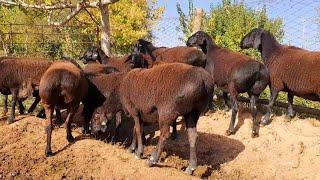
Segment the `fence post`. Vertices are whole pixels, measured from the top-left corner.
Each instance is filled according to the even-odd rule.
[[[96,41],[97,44],[96,45],[100,46],[100,28],[97,24],[96,29],[96,37],[97,43]]]
[[[195,16],[193,26],[193,30],[192,28],[193,33],[194,33],[201,30],[202,23],[203,11],[201,8],[196,8],[195,12]]]
[[[10,35],[9,35],[11,47],[9,49],[9,54],[13,54],[12,49],[13,51],[13,36],[12,25],[10,22],[9,27]]]

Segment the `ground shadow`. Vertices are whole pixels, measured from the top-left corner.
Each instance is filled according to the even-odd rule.
[[[214,169],[219,169],[221,163],[222,164],[234,160],[245,148],[244,144],[237,140],[232,139],[222,135],[210,134],[211,133],[198,132],[197,145],[197,151],[198,165],[207,168],[199,177],[209,177]],[[178,130],[178,138],[175,140],[168,139],[161,157],[159,165],[161,167],[172,167],[178,169],[184,169],[187,167],[189,158],[189,145],[187,133],[185,130]],[[145,157],[151,156],[150,155],[157,144],[159,137],[153,137],[154,132],[158,130],[157,123],[147,125],[144,129],[147,137],[149,137],[145,144]],[[119,140],[122,145],[126,147],[130,145],[132,137],[133,121],[129,119],[123,120],[123,122],[119,130]],[[110,138],[112,135],[114,126],[111,126],[107,129],[110,131],[104,135],[108,140],[106,141],[110,142]],[[178,124],[181,124],[180,120]]]

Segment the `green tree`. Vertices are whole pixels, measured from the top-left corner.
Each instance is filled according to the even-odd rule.
[[[261,60],[260,53],[254,49],[241,50],[239,46],[240,42],[244,36],[254,28],[260,27],[269,31],[274,34],[277,40],[281,43],[284,35],[283,24],[282,18],[270,19],[267,15],[265,7],[258,11],[246,7],[243,3],[230,0],[222,0],[220,5],[216,6],[211,5],[210,11],[204,14],[202,25],[202,30],[210,34],[211,36],[219,46],[235,51],[241,52],[260,60]],[[189,11],[187,16],[183,11],[178,3],[177,5],[177,9],[179,16],[180,23],[179,28],[183,33],[184,36],[180,38],[185,41],[192,33],[194,14],[195,10],[193,6],[193,0],[189,0]],[[294,102],[295,104],[302,105],[314,108],[319,108],[319,103],[318,103],[301,98],[295,97]],[[281,92],[278,97],[278,100],[286,102],[287,98],[286,93]],[[268,87],[262,94],[262,98],[270,98],[270,91]]]
[[[13,6],[0,3],[0,24],[14,24],[19,23],[31,25],[30,27],[22,26],[11,27],[8,25],[0,25],[0,31],[7,33],[11,31],[22,33],[11,38],[6,34],[4,38],[0,38],[0,41],[13,41],[15,46],[10,46],[11,51],[18,52],[25,52],[30,55],[31,52],[49,52],[46,55],[56,57],[62,56],[60,50],[66,55],[74,57],[78,57],[90,44],[80,42],[97,42],[101,40],[97,34],[97,30],[96,26],[100,27],[100,35],[103,31],[101,9],[97,8],[83,8],[70,20],[63,23],[68,15],[76,9],[69,8],[54,10],[49,10],[38,8],[32,8],[24,6]],[[150,36],[152,25],[158,21],[162,14],[164,9],[157,6],[157,0],[148,1],[148,3],[144,0],[121,0],[109,6],[108,11],[110,23],[110,35],[114,53],[121,54],[130,51],[130,47],[139,38]],[[43,5],[54,7],[64,4],[70,7],[78,4],[80,2],[75,0],[67,1],[46,0]],[[48,24],[62,23],[71,26],[81,26],[81,28],[75,27],[74,28],[66,27],[54,28],[45,26],[40,28],[35,24]],[[40,5],[38,1],[30,0],[22,1],[28,5]],[[47,35],[44,37],[38,35],[43,32],[56,35]],[[53,55],[49,53],[53,50],[58,52]],[[83,2],[91,3],[95,1],[85,1]],[[23,44],[26,42],[30,43],[27,45]]]
[[[266,29],[272,32],[281,43],[283,36],[283,23],[281,18],[273,19],[268,18],[265,7],[259,11],[253,10],[247,7],[242,3],[235,2],[230,0],[222,0],[221,4],[217,6],[211,5],[210,11],[205,13],[202,19],[202,30],[210,34],[211,36],[219,46],[230,49],[234,51],[242,51],[247,54],[251,55],[258,58],[260,54],[253,50],[241,50],[239,46],[242,37],[254,28],[261,27]],[[189,16],[186,16],[182,10],[179,4],[177,4],[177,10],[179,14],[179,18],[180,22],[179,28],[185,35],[180,39],[186,40],[192,33],[192,28],[194,16],[193,0],[189,0]]]

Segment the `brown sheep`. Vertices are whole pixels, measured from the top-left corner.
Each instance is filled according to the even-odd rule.
[[[122,106],[126,113],[132,117],[135,123],[133,135],[133,140],[129,150],[136,150],[136,157],[141,157],[143,150],[142,140],[143,124],[146,123],[158,122],[161,133],[158,145],[147,164],[151,166],[157,162],[163,149],[164,144],[170,133],[170,125],[175,121],[178,116],[183,116],[185,121],[189,137],[190,149],[190,165],[187,169],[186,172],[191,174],[197,165],[196,154],[196,149],[195,145],[197,136],[196,131],[196,126],[199,116],[206,108],[210,98],[212,97],[213,87],[214,86],[212,78],[204,69],[180,63],[170,63],[156,66],[150,69],[135,69],[125,73],[115,73],[111,75],[118,79],[113,85],[118,87],[115,96],[120,98],[113,101],[120,101]],[[99,121],[99,123],[92,124],[104,126],[109,123]],[[110,116],[107,120],[111,120]],[[106,108],[111,107],[106,105]],[[138,148],[136,149],[137,145],[138,140]],[[108,112],[112,111],[107,109]]]
[[[153,58],[154,61],[161,61],[169,63],[173,63],[178,62],[200,67],[205,67],[206,61],[206,56],[202,51],[195,48],[182,46],[175,47],[171,48],[161,47],[155,47],[152,43],[142,39],[139,39],[137,45],[139,46],[141,53],[149,55]]]
[[[251,109],[253,118],[252,137],[259,137],[259,122],[257,119],[257,111],[256,102],[258,98],[263,91],[269,83],[269,75],[266,67],[261,63],[243,54],[236,52],[231,51],[227,49],[222,48],[215,44],[211,37],[206,33],[202,31],[198,31],[190,37],[187,42],[187,45],[190,46],[200,47],[203,52],[207,54],[207,63],[205,69],[214,77],[215,83],[218,87],[222,89],[226,93],[230,93],[232,101],[232,114],[230,124],[228,130],[226,131],[226,135],[230,135],[235,133],[234,124],[235,126],[235,121],[238,110],[237,100],[237,96],[241,93],[247,93],[250,97]]]
[[[248,33],[243,39],[241,43],[241,48],[245,49],[248,48],[254,48],[260,51],[262,58],[270,73],[270,83],[271,95],[269,105],[267,106],[268,110],[266,114],[262,119],[261,124],[265,125],[269,123],[273,105],[277,98],[279,92],[282,91],[288,92],[288,101],[289,105],[288,110],[289,117],[294,117],[295,113],[293,109],[293,100],[294,96],[297,96],[311,100],[320,101],[320,82],[317,77],[320,70],[320,52],[314,52],[292,46],[281,45],[270,32],[260,28],[257,28]]]
[[[53,62],[42,59],[28,58],[2,57],[4,58],[0,58],[0,67],[1,71],[0,82],[0,92],[6,95],[12,94],[12,105],[11,114],[8,119],[8,123],[12,123],[15,118],[15,106],[18,99],[19,88],[25,81],[31,80],[31,84],[35,93],[35,97],[36,97],[35,101],[27,112],[32,112],[40,100],[37,91],[41,77],[44,73],[49,67]]]
[[[132,53],[128,55],[124,55],[123,57],[109,57],[103,52],[101,48],[95,46],[91,46],[84,54],[84,55],[81,59],[83,60],[84,64],[86,64],[90,62],[98,62],[107,66],[114,67],[120,71],[123,72],[127,72],[134,68],[148,68],[148,62],[145,61],[146,59],[137,58],[137,56],[140,56],[135,48],[134,49]],[[141,60],[140,62],[136,60]]]
[[[76,112],[79,106],[80,101],[86,97],[88,89],[88,84],[86,79],[81,69],[80,69],[74,64],[70,62],[66,61],[55,61],[47,70],[42,77],[40,81],[39,92],[45,111],[47,119],[47,125],[46,129],[47,137],[47,144],[45,152],[46,156],[52,156],[51,143],[51,137],[53,128],[52,119],[54,108],[63,109],[67,109],[68,114],[65,123],[66,127],[67,139],[70,143],[71,142],[75,141],[71,133],[71,123]]]

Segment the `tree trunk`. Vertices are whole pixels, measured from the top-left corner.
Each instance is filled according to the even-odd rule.
[[[108,5],[104,5],[99,6],[99,7],[101,15],[101,48],[105,53],[108,57],[109,56],[111,55],[111,51],[110,34],[110,27],[109,20]]]

